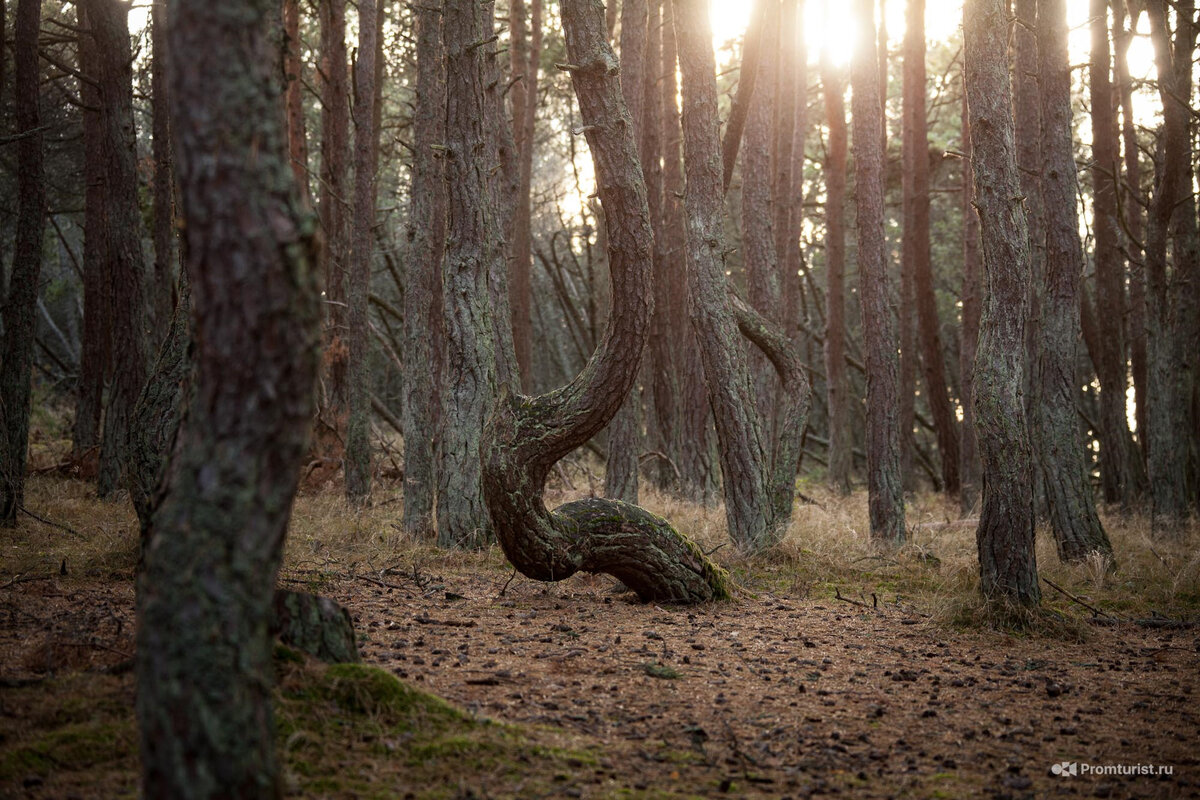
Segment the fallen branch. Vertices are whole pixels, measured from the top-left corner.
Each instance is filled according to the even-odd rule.
[[[872,607],[862,602],[849,598],[845,597],[840,594],[840,588],[835,587],[835,599],[843,601],[858,606],[869,609],[873,608]]]
[[[1073,601],[1093,612],[1095,616],[1115,620],[1117,619],[1098,609],[1084,601],[1080,598],[1059,586],[1044,576],[1042,576],[1042,580],[1052,588],[1059,592]]]
[[[81,539],[87,538],[82,533],[64,524],[55,522],[39,515],[23,506],[19,506],[19,510],[34,519],[44,524],[71,534]]]

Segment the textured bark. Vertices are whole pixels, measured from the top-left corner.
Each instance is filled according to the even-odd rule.
[[[850,428],[850,401],[845,362],[845,268],[846,246],[845,213],[847,134],[844,104],[844,81],[825,57],[821,64],[826,123],[829,131],[824,174],[826,187],[825,220],[826,229],[825,240],[827,282],[826,293],[826,322],[824,347],[828,414],[828,483],[843,495],[851,491],[852,451],[853,444]]]
[[[312,389],[317,370],[318,312],[313,222],[305,217],[287,158],[274,39],[268,22],[274,2],[177,0],[168,7],[169,75],[186,253],[196,324],[196,384],[168,469],[166,493],[151,522],[150,542],[138,588],[137,699],[142,765],[142,794],[152,798],[274,797],[280,792],[270,697],[272,647],[269,633],[274,585],[313,408]]]
[[[1173,272],[1168,271],[1167,250],[1176,216],[1186,213],[1184,199],[1191,190],[1188,110],[1180,98],[1186,97],[1191,87],[1181,82],[1180,52],[1172,53],[1165,2],[1154,0],[1147,4],[1163,113],[1162,154],[1156,169],[1155,187],[1148,219],[1146,242],[1147,305],[1146,321],[1147,357],[1147,405],[1145,442],[1152,501],[1152,526],[1157,535],[1175,535],[1184,530],[1189,511],[1186,472],[1188,448],[1187,408],[1182,390],[1185,385],[1190,399],[1191,359],[1185,348],[1195,349],[1195,339],[1185,343],[1179,339],[1188,305],[1194,305],[1196,288],[1186,281],[1194,267],[1188,264],[1179,238],[1175,242]],[[1190,48],[1185,56],[1190,76]]]
[[[964,9],[964,50],[977,210],[980,218],[985,288],[974,382],[974,403],[983,473],[983,498],[977,535],[982,593],[990,602],[1010,602],[1020,605],[1036,605],[1040,600],[1034,545],[1034,511],[1030,478],[1032,461],[1022,396],[1025,370],[1025,325],[1028,314],[1030,271],[1029,240],[1018,171],[1011,88],[1006,43],[1008,27],[1003,0],[967,0]]]
[[[1029,301],[1025,343],[1027,368],[1024,377],[1024,400],[1027,419],[1033,419],[1034,405],[1038,396],[1036,364],[1040,347],[1041,290],[1044,283],[1044,216],[1039,179],[1042,160],[1042,137],[1038,88],[1038,60],[1036,34],[1036,16],[1037,0],[1012,0],[1018,22],[1010,26],[1014,52],[1012,70],[1017,156],[1021,193],[1024,198],[1028,231],[1031,281],[1028,285]],[[1039,461],[1034,459],[1034,495],[1037,508],[1042,506],[1044,495]]]
[[[799,271],[789,273],[787,269],[789,238],[794,232],[798,235],[798,227],[793,229],[791,216],[800,213],[802,192],[796,192],[793,179],[797,94],[797,8],[800,0],[783,0],[780,12],[772,110],[771,170],[772,174],[771,197],[774,243],[778,274],[780,306],[771,316],[785,323],[784,329],[788,334],[789,305],[794,316],[799,288]]]
[[[347,361],[346,276],[350,252],[349,185],[347,171],[350,152],[349,120],[350,96],[346,43],[346,0],[318,0],[321,31],[320,73],[323,77],[321,123],[322,130],[319,217],[324,239],[320,255],[324,287],[324,316],[323,369],[315,443],[318,457],[341,458],[344,450],[346,417],[348,404]]]
[[[675,0],[675,19],[684,102],[682,111],[687,194],[688,300],[692,323],[697,339],[717,434],[729,533],[734,543],[745,551],[759,551],[774,544],[780,534],[772,518],[764,469],[765,459],[750,389],[748,373],[729,299],[724,267],[722,162],[719,150],[715,70],[707,8],[698,0]]]
[[[962,120],[962,177],[963,252],[961,345],[959,362],[963,419],[960,453],[960,506],[964,514],[975,512],[980,496],[981,480],[974,407],[974,374],[979,335],[982,294],[981,278],[980,223],[975,204],[975,191],[972,170],[972,154],[969,115],[963,72]]]
[[[132,87],[132,59],[127,20],[128,6],[119,0],[88,0],[88,15],[97,55],[101,133],[104,144],[104,168],[110,297],[112,302],[111,341],[113,356],[112,379],[104,417],[97,490],[102,499],[123,485],[130,418],[149,371],[150,349],[146,334],[149,312],[146,267],[141,245],[142,222],[139,204]]]
[[[28,444],[32,363],[46,205],[39,95],[39,75],[37,45],[42,6],[38,0],[18,0],[14,26],[14,107],[17,167],[17,218],[12,270],[8,296],[1,312],[4,334],[0,365],[0,431],[4,436],[0,452],[0,526],[15,527],[17,513],[22,504]]]
[[[492,538],[492,527],[481,488],[481,440],[485,418],[491,410],[496,391],[498,350],[493,322],[493,295],[490,281],[494,270],[504,270],[504,247],[489,178],[496,149],[487,143],[496,131],[486,123],[490,120],[486,81],[490,44],[479,45],[492,36],[491,6],[451,3],[443,7],[443,45],[447,68],[446,143],[446,180],[448,203],[448,235],[444,268],[443,312],[446,335],[446,357],[443,372],[438,498],[438,544],[444,547],[480,547]]]
[[[414,154],[409,233],[410,250],[405,272],[403,361],[406,366],[401,422],[404,433],[404,497],[403,528],[410,533],[423,536],[433,533],[433,507],[436,483],[434,438],[439,424],[440,357],[435,344],[442,336],[441,276],[446,227],[446,191],[443,160],[435,149],[445,142],[445,67],[442,56],[440,8],[416,7],[417,79],[413,119]]]
[[[370,495],[370,429],[368,304],[372,250],[374,238],[376,150],[378,138],[375,108],[376,97],[377,5],[375,0],[359,0],[359,38],[357,59],[355,64],[354,143],[354,188],[348,300],[348,413],[345,460],[346,498],[351,505],[363,505]]]
[[[867,360],[867,464],[871,538],[878,542],[899,543],[905,539],[904,501],[900,463],[900,431],[898,415],[897,344],[891,308],[885,258],[883,187],[884,175],[881,129],[883,122],[876,51],[864,48],[852,61],[852,106],[858,245],[859,292]],[[859,20],[860,41],[875,41],[875,31],[872,0],[856,0],[855,13]]]
[[[285,98],[289,158],[296,182],[306,200],[308,196],[308,152],[303,97],[302,41],[300,35],[300,0],[283,0],[284,48],[284,75],[286,87]]]
[[[151,89],[153,104],[152,118],[153,196],[153,240],[154,244],[153,281],[154,347],[170,333],[173,323],[177,284],[175,237],[174,170],[170,139],[169,110],[170,98],[167,90],[165,44],[165,9],[162,3],[154,3],[151,9],[151,38],[152,42]]]
[[[284,644],[297,649],[327,663],[356,663],[361,661],[351,617],[347,609],[331,599],[307,593],[278,589],[274,593],[270,632]]]
[[[810,276],[801,247],[803,221],[806,160],[805,149],[808,120],[808,53],[805,45],[804,0],[796,0],[793,50],[790,56],[794,65],[794,123],[792,128],[790,205],[784,258],[782,262],[783,320],[784,331],[793,339],[799,338],[802,320],[806,321],[809,314],[809,302],[802,281],[804,274]],[[812,337],[804,337],[805,357],[809,364],[816,362]],[[785,16],[789,10],[785,4]]]
[[[519,162],[516,206],[513,222],[512,256],[510,281],[514,350],[521,381],[526,391],[533,391],[531,301],[531,210],[530,189],[531,185],[534,123],[536,117],[538,72],[541,38],[541,0],[532,0],[528,32],[526,26],[524,0],[512,0],[510,9],[511,71],[513,83],[509,90],[512,112],[514,143]]]
[[[902,161],[903,225],[903,260],[910,262],[919,329],[921,356],[927,399],[937,439],[943,488],[951,496],[960,492],[958,434],[956,414],[948,392],[931,260],[930,229],[929,145],[926,117],[925,20],[925,0],[908,0],[904,41]]]
[[[634,140],[639,146],[645,127],[644,119],[647,28],[648,10],[646,0],[624,0],[621,5],[620,61],[620,82],[623,99],[631,120]],[[638,501],[638,463],[641,439],[639,415],[640,399],[636,387],[627,397],[610,424],[604,495],[608,498],[621,500],[635,505]]]
[[[1096,513],[1095,502],[1087,476],[1084,445],[1078,423],[1079,379],[1077,373],[1077,349],[1080,336],[1080,288],[1084,265],[1076,200],[1078,189],[1072,137],[1070,64],[1067,49],[1066,9],[1063,0],[1038,0],[1037,22],[1043,163],[1041,181],[1046,234],[1041,347],[1038,366],[1035,452],[1042,465],[1051,526],[1060,560],[1079,563],[1096,550],[1111,559],[1112,547]]]
[[[104,174],[105,147],[100,116],[101,99],[95,79],[98,73],[96,43],[92,35],[81,35],[78,44],[79,67],[82,74],[92,79],[80,82],[82,129],[84,157],[83,178],[84,182],[83,305],[83,329],[81,335],[80,379],[73,431],[73,459],[79,461],[98,452],[101,430],[104,386],[110,359],[110,318],[112,311],[110,292],[108,253],[108,224],[106,220],[106,202],[107,186]],[[90,27],[88,3],[81,3],[77,10],[81,27]]]
[[[152,515],[161,502],[168,458],[174,447],[188,393],[193,363],[190,297],[185,284],[157,360],[134,409],[129,441],[130,449],[128,479],[131,498],[141,526],[143,553],[148,542],[145,538],[149,532]]]
[[[554,464],[605,426],[633,385],[649,329],[651,307],[652,231],[632,123],[620,96],[617,61],[606,42],[602,4],[588,0],[563,0],[562,10],[569,65],[595,166],[601,199],[609,225],[609,255],[613,295],[612,310],[602,342],[580,375],[569,384],[546,395],[530,398],[502,393],[486,433],[485,493],[503,551],[518,570],[536,580],[561,580],[578,571],[605,572],[616,576],[645,600],[703,601],[728,598],[727,577],[692,544],[665,521],[633,505],[594,498],[570,503],[550,512],[541,501],[546,478]]]
[[[1100,384],[1100,466],[1105,501],[1130,509],[1139,483],[1132,471],[1137,462],[1132,456],[1132,446],[1126,412],[1126,393],[1128,382],[1125,360],[1125,271],[1120,251],[1121,235],[1118,221],[1117,190],[1120,171],[1115,102],[1111,77],[1107,16],[1108,0],[1091,0],[1091,54],[1089,70],[1093,164],[1091,170],[1092,183],[1097,313],[1105,321],[1105,334],[1101,336],[1095,365]]]

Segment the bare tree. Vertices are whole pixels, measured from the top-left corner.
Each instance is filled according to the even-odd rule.
[[[960,479],[961,483],[960,504],[963,513],[971,513],[977,506],[980,494],[980,467],[976,434],[974,403],[974,374],[979,335],[982,287],[981,283],[980,222],[975,206],[975,196],[970,128],[964,69],[961,108],[962,149],[963,153],[961,182],[962,186],[963,246],[962,303],[962,324],[959,368],[963,417],[960,453]]]
[[[272,797],[280,790],[270,698],[272,645],[267,628],[275,581],[311,419],[319,334],[313,222],[305,216],[288,159],[270,3],[179,0],[168,7],[169,76],[188,273],[191,277],[196,327],[196,382],[168,469],[166,494],[153,516],[138,593],[137,692],[143,794],[151,798]]]
[[[826,189],[825,215],[826,298],[825,358],[828,416],[828,482],[844,495],[851,491],[852,451],[852,438],[850,430],[850,401],[845,362],[845,273],[846,241],[845,220],[846,166],[848,139],[844,105],[845,80],[831,62],[828,54],[823,54],[821,66],[826,123],[829,133],[824,174]]]
[[[1030,479],[1032,460],[1022,393],[1026,366],[1025,330],[1029,301],[1027,290],[1030,279],[1029,239],[1018,169],[1007,47],[1008,20],[1003,0],[967,0],[964,9],[964,51],[976,203],[980,221],[985,288],[974,380],[974,406],[983,473],[983,499],[977,535],[982,593],[989,601],[1036,605],[1040,600],[1034,545],[1034,511]]]
[[[900,433],[898,416],[897,345],[885,265],[882,132],[883,111],[881,106],[877,54],[873,48],[860,48],[852,62],[852,106],[858,245],[859,292],[866,348],[867,372],[867,462],[871,536],[875,541],[901,543],[905,537],[904,503],[900,467]],[[856,0],[855,13],[858,20],[860,41],[871,42],[876,40],[872,0]]]
[[[308,152],[303,97],[303,80],[302,43],[300,35],[300,0],[283,0],[284,52],[284,77],[286,85],[285,100],[289,157],[296,181],[304,198],[308,199]]]
[[[18,213],[12,271],[8,297],[2,311],[4,334],[0,363],[0,430],[4,436],[0,452],[0,526],[15,527],[18,510],[22,506],[28,443],[32,363],[46,205],[41,125],[37,42],[41,15],[41,3],[37,0],[18,0],[14,28],[14,95],[17,160],[17,195]]]

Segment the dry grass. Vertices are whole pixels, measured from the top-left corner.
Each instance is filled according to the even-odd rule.
[[[747,557],[728,546],[723,505],[693,503],[646,488],[641,494],[644,506],[671,521],[729,569],[746,592],[768,590],[802,597],[831,598],[837,593],[862,602],[911,608],[943,624],[1011,628],[1014,616],[985,609],[979,599],[973,519],[960,519],[957,504],[938,495],[920,495],[908,503],[909,542],[898,548],[879,547],[869,540],[865,492],[842,497],[819,485],[805,485],[804,492],[816,502],[798,505],[782,545],[767,555]],[[323,576],[428,571],[508,570],[498,547],[479,553],[444,551],[401,531],[402,498],[397,487],[377,487],[371,508],[352,512],[336,487],[298,498],[286,547],[285,574],[319,586]],[[1200,527],[1193,523],[1184,536],[1170,540],[1154,539],[1147,518],[1110,513],[1101,515],[1114,547],[1117,564],[1111,569],[1097,556],[1077,565],[1059,563],[1048,528],[1038,529],[1038,564],[1041,575],[1108,615],[1139,618],[1155,615],[1195,618],[1200,612]],[[49,476],[32,476],[27,484],[26,507],[60,528],[24,516],[20,535],[4,534],[4,574],[54,573],[65,559],[70,570],[87,575],[131,574],[137,559],[137,521],[127,501],[98,502],[91,484]],[[600,481],[585,465],[575,465],[567,486],[557,477],[546,493],[551,506],[587,495]],[[1043,607],[1052,611],[1050,629],[1057,631],[1055,619],[1092,616],[1082,605],[1043,584]]]

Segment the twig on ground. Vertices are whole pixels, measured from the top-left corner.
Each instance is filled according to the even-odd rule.
[[[1091,605],[1056,584],[1045,576],[1041,576],[1043,581],[1049,586],[1083,607],[1093,612],[1094,616],[1115,619],[1115,618]]]
[[[840,594],[840,588],[835,587],[835,599],[865,608],[869,609],[872,608],[865,603],[849,598],[845,597]]]
[[[47,525],[63,531],[82,539],[86,538],[83,534],[67,525],[53,521],[31,511],[22,505],[19,510],[34,519]]]

